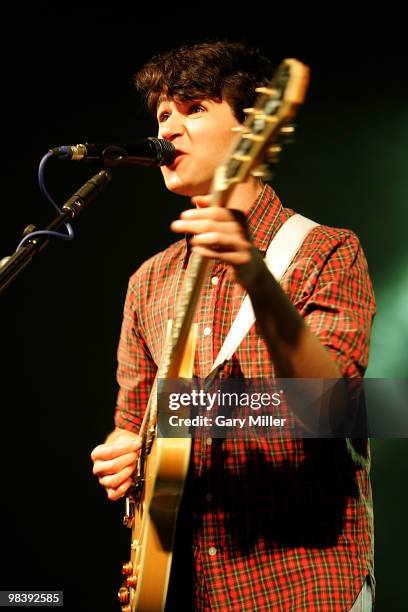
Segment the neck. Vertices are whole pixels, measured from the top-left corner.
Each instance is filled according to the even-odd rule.
[[[243,183],[237,184],[231,193],[227,203],[228,208],[234,208],[246,213],[263,190],[264,186],[265,185],[252,177]]]

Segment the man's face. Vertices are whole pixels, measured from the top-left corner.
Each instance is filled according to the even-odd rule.
[[[209,193],[215,168],[224,162],[237,136],[231,129],[240,125],[228,103],[224,100],[220,102],[208,99],[178,102],[171,99],[165,99],[160,102],[157,111],[158,126],[158,137],[168,140],[175,146],[178,154],[171,166],[162,166],[161,168],[166,186],[170,191],[187,196],[205,195]]]

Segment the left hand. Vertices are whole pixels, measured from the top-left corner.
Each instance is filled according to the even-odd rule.
[[[191,199],[192,203],[199,207],[195,209],[189,209],[182,212],[179,220],[173,222],[170,227],[176,233],[187,233],[194,234],[190,241],[193,251],[205,258],[217,259],[233,266],[239,266],[250,262],[252,255],[252,246],[244,222],[244,216],[241,212],[226,208],[209,207],[210,196],[198,196]]]

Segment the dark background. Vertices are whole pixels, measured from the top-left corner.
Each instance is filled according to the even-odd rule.
[[[406,378],[408,362],[408,285],[405,228],[408,222],[406,156],[408,133],[407,82],[400,14],[357,15],[353,7],[300,14],[293,7],[277,15],[271,8],[250,13],[242,7],[229,22],[220,23],[216,11],[205,4],[192,4],[185,8],[158,4],[147,12],[102,7],[92,10],[36,7],[36,11],[16,6],[2,21],[2,191],[0,258],[13,252],[24,227],[31,222],[43,227],[54,215],[38,190],[36,173],[39,161],[51,146],[89,141],[129,141],[155,134],[155,126],[145,113],[132,87],[132,75],[153,53],[188,42],[219,38],[243,40],[257,46],[277,64],[285,57],[296,57],[311,66],[312,80],[307,99],[300,112],[295,143],[284,152],[273,183],[285,205],[322,223],[353,229],[359,235],[368,259],[379,308],[374,330],[368,377]],[[49,247],[1,297],[1,353],[2,357],[0,589],[64,589],[67,610],[113,611],[122,561],[127,560],[129,536],[122,524],[123,503],[110,504],[91,473],[90,451],[111,429],[115,395],[116,349],[128,276],[148,257],[174,240],[167,226],[189,202],[165,192],[159,171],[137,168],[119,168],[107,190],[75,221],[76,240],[70,243],[59,241]],[[405,440],[373,440],[373,478],[376,530],[376,568],[379,612],[406,611],[405,581],[408,495],[406,491],[408,448]],[[47,188],[62,204],[98,167],[52,162],[46,169]]]

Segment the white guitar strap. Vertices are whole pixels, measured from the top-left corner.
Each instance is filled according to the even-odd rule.
[[[309,232],[319,224],[299,214],[294,214],[280,228],[268,247],[265,258],[266,265],[277,281],[280,281],[288,268]],[[235,351],[249,331],[255,321],[255,316],[249,296],[247,294],[215,361],[211,369],[211,372],[226,360],[230,359]]]

